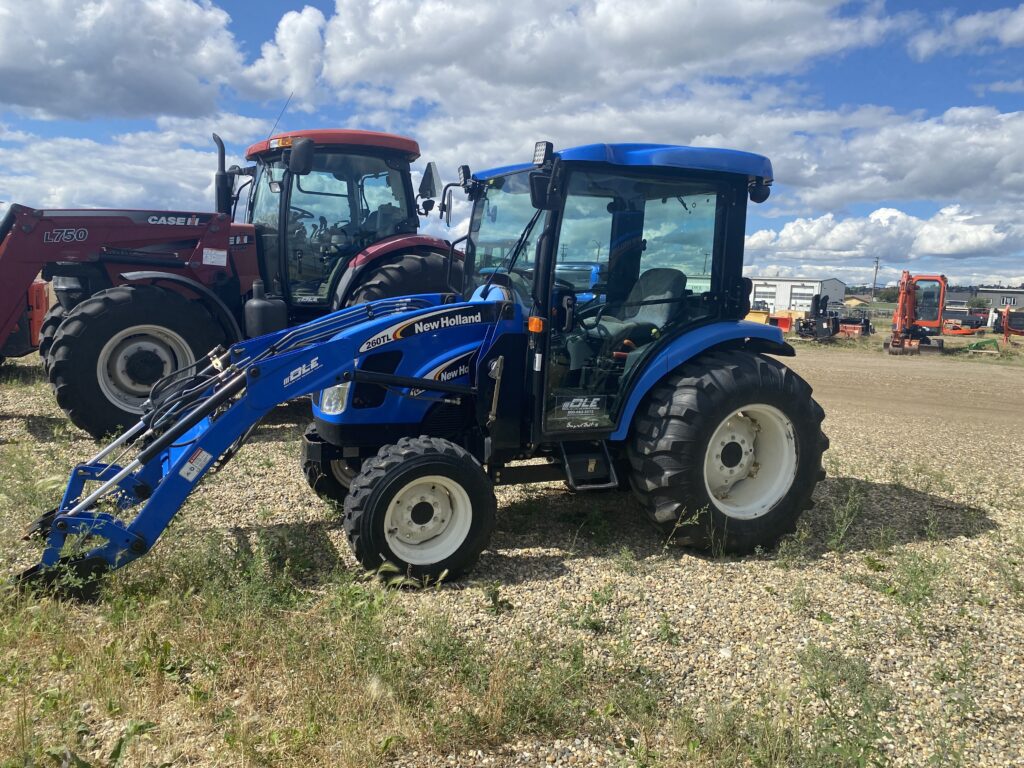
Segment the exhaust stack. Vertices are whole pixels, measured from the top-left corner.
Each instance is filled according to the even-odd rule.
[[[228,216],[232,214],[233,176],[227,173],[225,166],[225,148],[222,139],[215,133],[211,136],[217,147],[217,170],[215,174],[215,207],[217,212]]]

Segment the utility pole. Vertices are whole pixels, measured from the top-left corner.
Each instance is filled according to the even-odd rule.
[[[870,299],[873,304],[874,299],[877,281],[877,277],[879,266],[880,258],[876,256],[874,264],[874,272],[871,290]]]

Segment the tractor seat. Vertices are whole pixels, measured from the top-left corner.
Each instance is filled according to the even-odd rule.
[[[643,327],[663,328],[680,313],[686,292],[687,276],[676,269],[666,268],[653,268],[644,272],[633,286],[625,301],[616,311],[615,315],[601,314],[590,324],[583,322],[588,334],[604,338],[628,338],[632,329]]]
[[[401,209],[389,203],[385,203],[368,215],[362,226],[363,231],[373,233],[379,239],[395,234],[397,227],[405,218]]]
[[[596,317],[581,319],[583,332],[567,343],[571,360],[570,369],[575,370],[583,366],[600,347],[606,353],[614,352],[628,339],[635,348],[656,339],[657,333],[682,314],[685,307],[683,300],[688,292],[686,288],[687,276],[678,270],[669,268],[653,268],[643,273],[630,291],[625,302],[616,309],[614,314],[599,313]]]

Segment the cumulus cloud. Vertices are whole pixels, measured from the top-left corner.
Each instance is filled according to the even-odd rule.
[[[0,4],[0,101],[37,118],[67,117],[81,119],[99,115],[136,117],[160,114],[199,116],[215,111],[219,87],[237,71],[242,60],[228,27],[229,15],[206,0],[91,0],[43,0]]]
[[[216,158],[205,123],[201,129],[206,141],[184,139],[182,131],[189,124],[169,121],[168,130],[139,132],[115,136],[106,141],[62,137],[50,138],[0,130],[0,214],[12,202],[43,208],[144,208],[175,210],[213,210],[213,176]],[[263,120],[251,124],[252,132],[231,133],[235,140],[248,141],[266,135]],[[243,157],[237,155],[228,157],[228,163],[243,163]],[[234,116],[224,116],[229,126]],[[247,125],[243,117],[238,124]]]
[[[1024,93],[1024,79],[1010,81],[997,81],[985,84],[981,84],[974,86],[974,90],[977,95],[982,96],[987,92],[994,93]]]
[[[1018,47],[1024,45],[1024,3],[1015,8],[1006,8],[960,16],[948,12],[942,15],[937,26],[917,33],[908,40],[908,47],[911,55],[922,61],[940,53],[953,54],[979,52],[996,47],[1001,48]]]
[[[924,260],[935,270],[944,271],[956,282],[1017,281],[1021,268],[1019,254],[1024,245],[1024,225],[1008,223],[1005,209],[975,213],[954,204],[943,208],[928,218],[919,218],[893,208],[880,208],[864,217],[839,218],[830,213],[811,218],[796,218],[777,229],[765,228],[752,233],[746,240],[748,272],[755,275],[790,275],[835,272],[854,282],[870,279],[875,257],[883,261],[882,276],[897,276],[903,268],[915,269]]]
[[[305,111],[313,111],[319,88],[318,83],[323,65],[325,43],[323,37],[326,19],[319,9],[307,5],[302,10],[286,12],[277,25],[274,40],[262,44],[260,57],[240,75],[236,83],[242,92],[262,99],[292,96],[292,104]]]

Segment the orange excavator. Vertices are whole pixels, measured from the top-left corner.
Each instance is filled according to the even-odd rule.
[[[1004,345],[1008,347],[1011,345],[1011,336],[1019,336],[1024,337],[1024,313],[1012,312],[1011,308],[1008,304],[1002,311],[1001,323],[1002,327]],[[1022,319],[1017,320],[1018,316]]]
[[[885,344],[890,354],[917,354],[921,352],[937,353],[942,351],[943,339],[935,338],[943,333],[943,312],[948,284],[945,275],[913,275],[905,269],[899,282],[897,306],[893,318],[893,329],[891,337]]]

